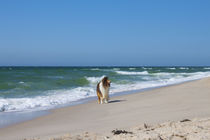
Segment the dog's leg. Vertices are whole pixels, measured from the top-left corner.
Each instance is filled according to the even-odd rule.
[[[108,102],[106,99],[105,101],[106,105]]]
[[[105,98],[102,98],[101,102],[103,102],[101,104],[105,103]]]
[[[98,104],[101,104],[101,99],[99,95],[98,98]]]
[[[101,101],[99,97],[98,100],[98,104],[101,104]]]
[[[108,103],[110,99],[109,94],[107,98],[107,103]]]
[[[106,104],[108,103],[108,99],[104,98],[106,99],[104,100]]]
[[[104,99],[105,103],[108,103],[109,99],[109,95],[107,94],[106,94]]]

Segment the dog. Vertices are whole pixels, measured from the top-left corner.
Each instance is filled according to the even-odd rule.
[[[96,91],[97,93],[98,98],[98,102],[99,104],[108,103],[109,99],[109,90],[111,82],[106,75],[97,85]]]

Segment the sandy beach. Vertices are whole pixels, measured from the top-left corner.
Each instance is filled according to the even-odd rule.
[[[209,138],[210,126],[209,120],[210,114],[210,78],[206,78],[200,80],[188,82],[182,84],[159,88],[134,94],[119,96],[111,98],[110,103],[101,105],[97,104],[97,101],[91,101],[85,104],[84,104],[51,110],[51,114],[28,121],[10,126],[0,129],[0,140],[12,140],[33,139],[65,139],[111,139],[140,139],[144,134],[145,139],[150,137],[155,139],[156,138],[161,139],[160,134],[163,132],[167,133],[168,137],[162,137],[163,140],[175,134],[171,132],[177,132],[178,138],[183,139],[186,137],[190,139],[196,138],[201,139],[203,137],[184,136],[193,133],[195,129],[187,131],[183,131],[182,129],[187,129],[199,126],[202,130],[196,132],[196,135],[201,136],[207,136],[203,138]],[[113,134],[115,129],[124,130],[122,134],[116,135]],[[146,133],[147,129],[152,132]],[[179,122],[184,119],[186,121]],[[182,134],[181,132],[185,133],[187,134]]]

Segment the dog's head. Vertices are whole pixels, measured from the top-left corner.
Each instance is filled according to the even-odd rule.
[[[102,80],[103,86],[106,87],[110,87],[111,82],[106,75]]]

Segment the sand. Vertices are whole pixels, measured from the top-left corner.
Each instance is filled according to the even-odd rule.
[[[173,122],[175,121],[169,121],[167,122],[154,125],[143,124],[139,126],[134,127],[127,130],[119,130],[117,129],[112,131],[112,135],[106,135],[94,133],[85,132],[77,134],[71,134],[69,133],[62,136],[51,138],[49,139],[54,140],[73,140],[71,139],[80,140],[95,140],[93,139],[102,140],[209,140],[210,138],[210,118],[206,118],[204,119],[194,119],[192,120],[186,119],[179,121]]]
[[[155,127],[149,135],[153,136],[152,132],[159,134],[156,130],[161,130],[158,132],[166,132],[172,129],[173,125],[169,125],[174,121],[174,125],[180,124],[190,128],[200,126],[204,128],[204,131],[197,132],[196,135],[208,135],[210,127],[209,125],[210,109],[210,78],[206,78],[201,80],[193,81],[177,85],[170,86],[128,95],[118,96],[111,99],[110,103],[101,105],[97,104],[97,101],[92,101],[85,104],[51,110],[52,113],[35,119],[0,129],[0,139],[5,140],[34,139],[60,139],[65,136],[67,140],[71,136],[76,139],[80,136],[89,139],[89,138],[84,136],[91,135],[93,139],[129,139],[125,136],[133,135],[133,139],[143,136],[142,132],[153,127]],[[130,131],[134,134],[127,134],[113,135],[112,131],[116,129]],[[134,129],[144,124],[152,127],[142,129],[142,131]],[[168,123],[162,131],[158,126],[168,122]],[[188,119],[192,121],[180,123],[182,119]],[[183,131],[176,128],[173,132]],[[202,125],[201,121],[204,121],[205,126]],[[183,129],[186,127],[181,127],[179,128]],[[186,132],[186,134],[192,132]],[[179,135],[178,133],[173,135]]]

